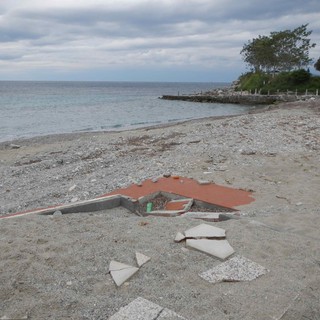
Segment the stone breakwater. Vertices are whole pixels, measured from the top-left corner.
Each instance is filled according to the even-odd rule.
[[[271,95],[251,94],[247,92],[239,92],[235,91],[231,86],[230,88],[214,90],[209,92],[190,95],[163,95],[160,99],[171,100],[175,100],[195,102],[206,103],[215,103],[232,104],[255,105],[266,105],[273,104],[279,102],[293,102],[295,101],[313,99],[311,100],[319,99],[319,96],[315,96],[307,95],[300,96],[293,94],[281,94]]]

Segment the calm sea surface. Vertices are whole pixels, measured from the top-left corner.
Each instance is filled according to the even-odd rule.
[[[220,83],[160,83],[138,82],[64,82],[0,81],[0,141],[8,141],[16,138],[29,137],[49,134],[94,131],[119,130],[205,117],[210,116],[230,115],[245,113],[252,107],[235,105],[199,103],[161,100],[157,98],[165,94],[187,94],[210,90],[227,85]]]

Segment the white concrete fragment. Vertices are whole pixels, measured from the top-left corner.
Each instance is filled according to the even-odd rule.
[[[115,314],[108,319],[111,320],[150,320],[163,319],[161,320],[170,319],[177,319],[186,320],[186,319],[172,311],[166,308],[161,307],[161,306],[140,297],[139,297],[133,301],[126,306],[122,308]]]
[[[240,256],[236,256],[221,264],[198,275],[205,280],[211,283],[215,283],[225,281],[231,282],[232,281],[251,281],[267,273],[268,271],[266,268],[244,257]]]
[[[141,253],[137,252],[135,253],[136,257],[136,260],[139,267],[140,267],[149,261],[151,258]]]
[[[206,224],[201,224],[197,226],[189,229],[185,231],[185,234],[186,238],[223,238],[227,235],[225,235],[225,230],[221,228],[216,227]]]
[[[120,286],[131,277],[139,270],[139,268],[124,264],[113,260],[112,262],[111,260],[109,267],[109,271],[113,279],[117,286]]]
[[[232,248],[227,240],[220,240],[200,239],[187,239],[186,241],[186,245],[200,251],[216,257],[223,260],[225,259],[234,253],[234,249]]]
[[[181,217],[186,217],[196,219],[201,219],[211,221],[219,221],[219,217],[220,213],[214,212],[190,212],[190,211],[181,215]]]
[[[179,232],[178,232],[174,240],[175,242],[179,242],[185,239],[185,235],[183,233]]]

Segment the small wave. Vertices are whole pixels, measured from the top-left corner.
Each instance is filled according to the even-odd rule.
[[[123,126],[122,124],[116,124],[112,126],[109,127],[112,128],[119,128]]]
[[[73,130],[73,132],[81,132],[94,131],[94,128],[90,127],[88,128],[86,128],[77,130]]]

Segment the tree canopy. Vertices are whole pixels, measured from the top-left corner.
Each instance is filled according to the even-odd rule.
[[[241,51],[244,61],[248,64],[250,68],[256,72],[260,72],[263,71],[268,73],[276,71],[289,71],[299,69],[306,67],[311,63],[312,59],[309,58],[309,50],[315,46],[308,37],[311,35],[312,31],[307,31],[308,23],[292,30],[287,30],[276,32],[271,32],[269,36],[263,36],[259,35],[258,37],[248,41],[243,47]]]

